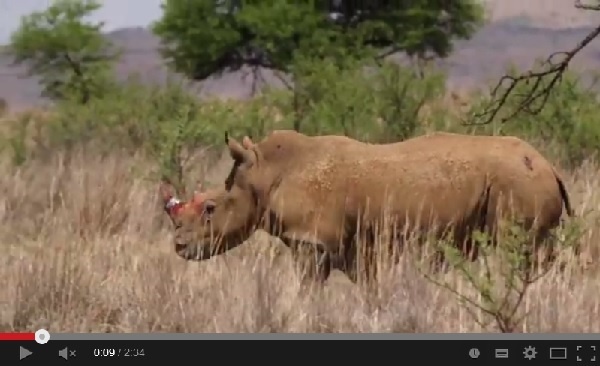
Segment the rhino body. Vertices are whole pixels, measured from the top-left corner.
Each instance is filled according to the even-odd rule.
[[[475,230],[487,231],[494,238],[500,217],[514,215],[539,238],[543,238],[550,229],[558,225],[564,208],[570,216],[572,211],[564,184],[551,164],[529,144],[515,137],[496,137],[435,133],[392,144],[374,145],[339,136],[308,136],[292,131],[275,131],[255,145],[247,136],[239,143],[233,139],[226,139],[234,164],[223,188],[199,194],[178,213],[169,212],[177,227],[175,239],[177,253],[185,259],[198,260],[205,259],[235,247],[249,237],[255,229],[262,228],[296,250],[313,248],[312,260],[303,269],[325,281],[332,268],[342,269],[353,280],[357,279],[357,241],[364,242],[363,256],[373,252],[378,231],[393,227],[396,232],[431,231],[440,236],[452,229],[453,239],[475,258],[477,250],[471,246],[470,234]],[[172,194],[163,194],[166,202]],[[365,258],[364,263],[370,263],[372,258]]]

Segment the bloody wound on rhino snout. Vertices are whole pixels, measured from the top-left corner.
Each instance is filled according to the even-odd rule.
[[[199,214],[204,210],[205,196],[202,192],[202,187],[199,183],[197,189],[193,197],[189,202],[182,201],[176,197],[175,189],[171,183],[163,180],[159,188],[159,193],[163,203],[165,212],[169,215],[171,219],[175,219],[178,215],[182,213],[185,208],[194,208]]]
[[[176,198],[176,193],[174,187],[167,181],[162,181],[159,187],[159,194],[162,200],[164,209],[167,214],[172,218],[179,214],[179,213],[185,204]]]

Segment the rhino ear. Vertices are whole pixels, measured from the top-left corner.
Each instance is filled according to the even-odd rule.
[[[254,147],[254,144],[250,136],[245,136],[242,141],[242,146],[246,149],[250,149]]]
[[[251,160],[251,152],[245,149],[239,142],[232,138],[227,138],[226,142],[230,151],[231,156],[234,160],[242,163]]]

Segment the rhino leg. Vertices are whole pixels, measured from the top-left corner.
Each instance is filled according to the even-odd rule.
[[[303,235],[297,235],[287,232],[280,237],[286,245],[290,248],[295,259],[302,283],[312,283],[316,282],[322,284],[329,278],[331,271],[331,256],[326,246],[317,239]]]
[[[344,263],[341,269],[352,282],[356,284],[363,284],[368,288],[373,288],[377,282],[378,274],[378,266],[374,239],[368,237],[360,238],[355,237],[351,243],[345,243],[343,257]]]
[[[430,267],[430,271],[434,273],[447,273],[450,269],[450,265],[443,251],[437,250],[433,255],[429,263]]]
[[[378,281],[378,266],[376,252],[373,246],[374,243],[364,243],[361,251],[360,249],[360,254],[359,261],[356,266],[358,274],[357,283],[364,285],[368,289],[374,289]]]
[[[557,247],[556,249],[554,239],[549,230],[539,230],[539,231],[531,233],[531,243],[525,251],[526,260],[524,265],[526,269],[534,272],[543,271],[548,271],[557,259]]]

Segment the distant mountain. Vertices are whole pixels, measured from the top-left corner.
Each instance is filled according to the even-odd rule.
[[[495,22],[484,27],[471,40],[459,42],[453,55],[443,62],[451,77],[451,81],[459,86],[476,84],[499,77],[510,63],[520,68],[528,68],[538,59],[545,59],[554,52],[570,50],[594,29],[593,27],[562,28],[556,29],[528,26],[519,21],[509,20]],[[595,40],[578,55],[573,61],[572,67],[580,71],[594,70],[600,68],[600,40]]]
[[[515,17],[494,22],[485,26],[471,40],[458,42],[452,56],[441,62],[441,66],[449,73],[450,86],[458,88],[466,88],[481,84],[500,76],[508,64],[512,63],[519,67],[529,67],[536,58],[545,57],[553,52],[570,49],[593,29],[585,26],[570,28],[554,28],[532,27],[527,17]],[[170,74],[159,54],[159,39],[145,28],[126,28],[111,32],[105,35],[122,50],[122,55],[116,67],[117,76],[123,80],[129,75],[138,73],[143,81],[149,83],[163,83]],[[12,60],[6,55],[0,55],[0,97],[7,100],[12,109],[19,109],[45,102],[39,96],[40,89],[35,78],[23,76],[25,70],[10,65]],[[252,82],[250,77],[244,77],[244,70],[210,78],[202,83],[200,95],[213,95],[228,98],[246,98],[250,95]],[[600,68],[600,41],[595,41],[574,60],[574,67],[580,70],[596,70]],[[263,71],[263,77],[268,83],[281,84],[269,71]]]

